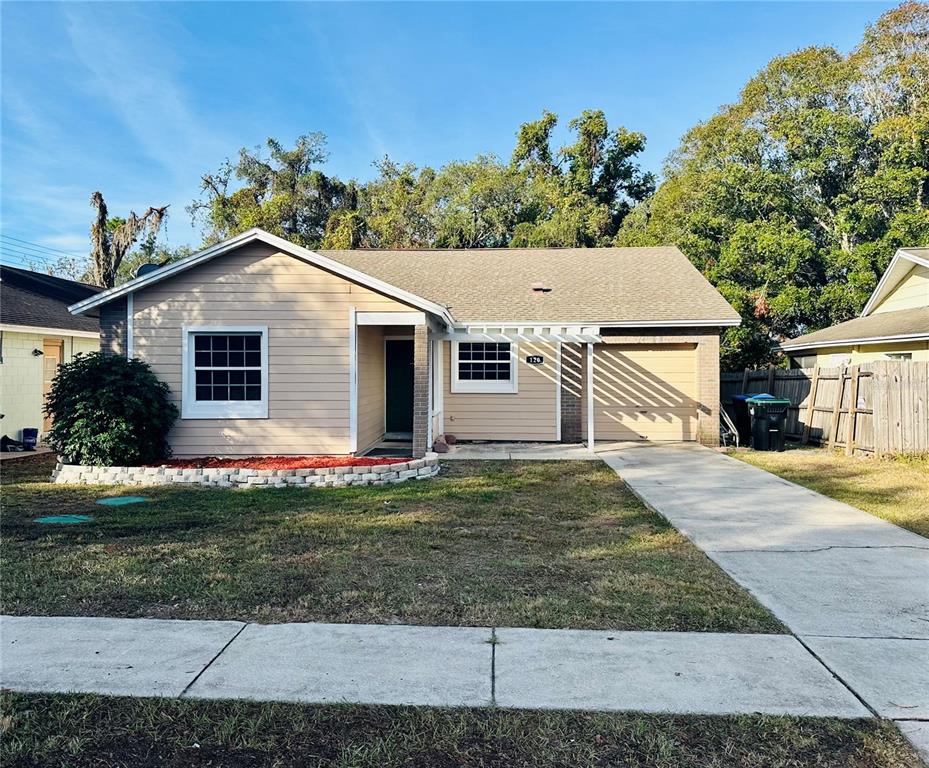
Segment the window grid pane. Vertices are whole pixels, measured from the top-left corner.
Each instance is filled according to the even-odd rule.
[[[194,357],[195,401],[219,402],[258,401],[262,400],[261,385],[261,337],[258,333],[242,334],[194,334]]]
[[[511,355],[509,343],[482,342],[461,342],[458,346],[458,379],[464,381],[507,381],[511,379]]]

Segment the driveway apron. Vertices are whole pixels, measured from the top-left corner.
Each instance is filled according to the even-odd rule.
[[[692,444],[629,444],[597,454],[650,506],[665,517],[788,626],[805,646],[879,715],[900,720],[915,721],[929,719],[929,540],[878,518],[709,449]]]

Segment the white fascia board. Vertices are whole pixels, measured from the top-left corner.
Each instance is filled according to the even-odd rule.
[[[72,314],[80,314],[90,309],[163,280],[250,242],[259,241],[276,248],[283,252],[378,292],[442,317],[449,325],[454,321],[446,308],[332,259],[259,229],[252,229],[209,248],[116,287],[104,291],[68,307]]]
[[[575,321],[571,322],[559,321],[546,322],[542,321],[475,321],[461,322],[453,324],[453,332],[463,332],[478,327],[491,327],[495,328],[506,327],[533,328],[547,327],[556,328],[575,328],[596,329],[597,333],[603,327],[637,328],[642,327],[704,327],[737,326],[741,324],[741,318],[735,319],[726,319],[678,320],[634,320],[612,321]]]
[[[478,332],[474,330],[468,333],[464,332],[440,333],[436,334],[436,338],[444,341],[467,342],[531,342],[574,343],[599,343],[603,340],[600,335],[593,333],[563,333],[559,334],[521,333],[498,333]]]
[[[880,303],[899,283],[910,271],[914,265],[929,267],[929,260],[904,249],[898,249],[868,300],[860,315],[862,317],[869,316]]]
[[[422,312],[372,312],[358,311],[356,314],[356,321],[357,325],[373,325],[377,326],[390,325],[406,325],[417,326],[426,324],[426,314]]]
[[[0,324],[0,331],[15,333],[23,333],[39,335],[61,336],[99,339],[99,332],[76,330],[72,329],[38,326],[31,326],[11,324]]]
[[[902,334],[889,336],[852,338],[830,341],[824,341],[792,345],[785,343],[778,345],[780,349],[786,352],[792,352],[848,345],[868,345],[912,341],[929,340],[929,333],[917,333],[915,334]]]
[[[898,251],[908,259],[918,265],[929,267],[929,258],[921,256],[915,253],[910,249],[906,248],[903,248]]]

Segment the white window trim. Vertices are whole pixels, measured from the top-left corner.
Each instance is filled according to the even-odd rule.
[[[450,392],[455,393],[483,393],[514,394],[518,393],[519,346],[516,342],[494,342],[496,343],[510,343],[511,375],[510,380],[477,381],[459,379],[459,368],[458,363],[459,343],[472,343],[468,342],[451,341],[451,373]]]
[[[190,420],[201,419],[268,419],[268,383],[269,377],[268,330],[267,326],[183,326],[182,331],[182,397],[181,418]],[[195,397],[195,369],[193,357],[194,345],[189,343],[191,336],[197,333],[233,334],[238,333],[260,333],[261,343],[261,377],[262,399],[258,401],[250,401],[196,402]]]

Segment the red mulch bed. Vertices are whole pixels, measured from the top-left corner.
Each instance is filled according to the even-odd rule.
[[[368,466],[397,463],[409,461],[410,457],[405,458],[389,457],[314,456],[257,456],[237,459],[226,459],[215,457],[199,457],[187,459],[172,459],[162,464],[168,467],[189,469],[204,468],[240,468],[270,470],[281,470],[352,466]]]

